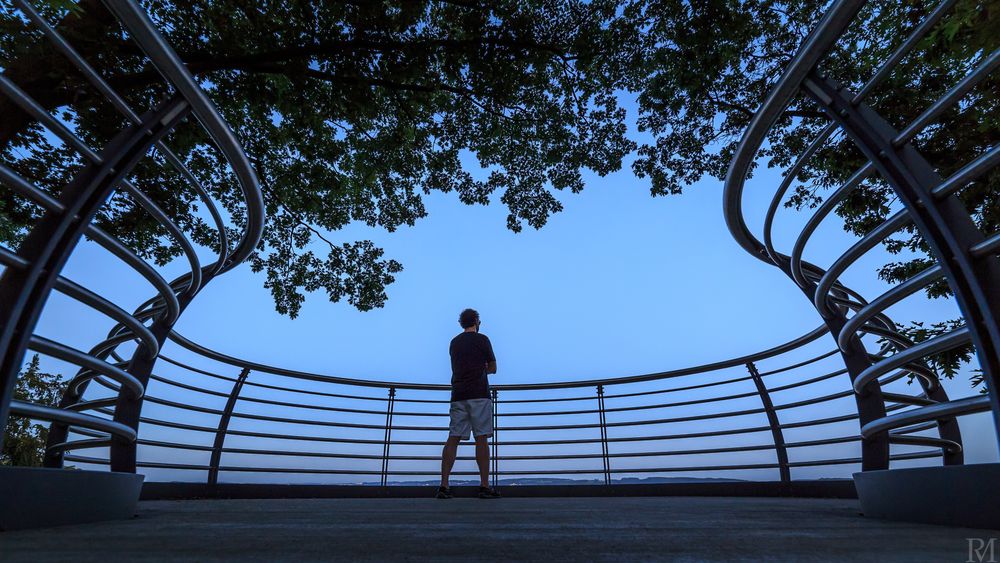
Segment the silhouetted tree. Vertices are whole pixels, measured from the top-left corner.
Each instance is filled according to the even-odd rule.
[[[4,431],[3,449],[0,453],[0,464],[19,466],[41,466],[44,454],[48,429],[47,425],[32,423],[29,419],[18,416],[10,416]],[[62,393],[63,387],[60,376],[41,372],[39,365],[39,357],[36,353],[19,375],[13,398],[17,400],[50,406],[56,406]]]

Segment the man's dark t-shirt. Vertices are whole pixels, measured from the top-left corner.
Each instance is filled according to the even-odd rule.
[[[452,370],[452,401],[457,401],[482,398],[489,398],[489,385],[486,370],[486,363],[496,361],[490,340],[485,335],[475,332],[463,332],[451,340],[450,351]]]

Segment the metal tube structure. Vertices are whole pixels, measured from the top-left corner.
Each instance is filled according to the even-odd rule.
[[[937,259],[937,263],[952,289],[969,329],[968,337],[974,342],[992,403],[995,427],[1000,431],[1000,264],[995,260],[974,260],[968,250],[986,240],[985,235],[978,230],[961,201],[953,194],[943,198],[933,196],[931,191],[944,181],[910,143],[898,144],[930,124],[930,116],[940,113],[943,101],[950,105],[959,99],[955,92],[967,91],[972,78],[983,79],[984,69],[992,70],[1000,65],[1000,49],[992,54],[965,80],[899,134],[880,116],[864,104],[852,104],[848,98],[854,95],[829,79],[811,78],[804,82],[807,92],[829,117],[841,127],[893,188]],[[932,352],[911,355],[922,357]]]
[[[386,487],[387,483],[389,467],[389,459],[391,444],[393,409],[396,392],[395,388],[390,387],[388,393],[388,399],[387,403],[384,440],[382,459],[381,486]]]
[[[229,395],[222,415],[221,415],[212,449],[207,478],[207,482],[210,487],[214,487],[218,482],[218,476],[224,444],[232,414],[245,382],[251,370],[244,368],[238,376]]]
[[[959,189],[997,167],[1000,153],[994,146],[964,165],[951,178],[942,179],[911,142],[1000,66],[1000,48],[984,56],[970,71],[899,132],[865,102],[878,85],[899,69],[899,64],[946,16],[956,2],[942,1],[919,22],[857,93],[823,75],[824,58],[841,40],[866,2],[837,0],[818,23],[752,119],[731,162],[725,185],[724,207],[727,224],[736,241],[752,255],[778,267],[797,283],[814,303],[841,349],[857,397],[862,437],[869,446],[863,454],[865,469],[885,469],[891,459],[889,444],[941,444],[945,465],[959,465],[964,461],[956,417],[981,411],[985,400],[977,398],[949,400],[927,360],[935,354],[971,342],[976,350],[995,424],[1000,429],[1000,262],[989,242],[998,235],[982,234],[957,196]],[[868,161],[820,206],[798,237],[788,259],[771,245],[770,225],[785,185],[779,187],[765,221],[764,244],[746,227],[741,200],[749,169],[765,138],[774,138],[776,122],[793,100],[806,99],[819,108],[827,120],[819,141],[836,131],[846,137]],[[826,271],[801,260],[805,245],[812,233],[842,200],[866,180],[884,182],[904,206],[845,252]],[[904,226],[912,224],[929,246],[934,265],[868,303],[839,283],[839,278],[852,264]],[[943,277],[953,293],[966,326],[917,344],[902,334],[883,313],[884,309]],[[904,376],[917,376],[924,395],[881,394],[882,388]],[[927,421],[935,421],[939,438],[901,438],[916,427],[925,430]],[[871,334],[888,343],[878,354],[868,356],[861,339]],[[785,178],[795,176],[818,148],[812,145]],[[895,407],[914,407],[905,413],[888,414],[887,399]],[[880,380],[895,369],[903,370]]]
[[[234,136],[177,56],[135,2],[109,0],[106,5],[119,14],[125,37],[139,44],[139,50],[163,75],[162,91],[173,92],[143,114],[133,111],[65,37],[25,0],[15,0],[14,5],[38,31],[46,42],[108,102],[127,118],[126,125],[101,148],[91,148],[77,134],[71,125],[58,119],[5,75],[0,75],[0,94],[9,97],[25,114],[80,156],[85,165],[53,198],[31,184],[6,165],[0,165],[0,182],[39,206],[44,212],[16,250],[3,249],[0,256],[5,267],[0,283],[0,427],[5,427],[9,412],[51,422],[45,465],[59,468],[66,452],[110,444],[117,469],[134,470],[137,418],[151,369],[170,330],[184,307],[212,276],[237,266],[257,243],[264,223],[259,181]],[[205,203],[219,231],[220,255],[218,263],[202,268],[193,244],[161,207],[130,183],[129,175],[154,147],[189,181]],[[216,206],[183,163],[163,144],[165,139],[191,113],[201,122],[208,144],[218,147],[231,164],[247,206],[246,226],[240,248],[229,253],[224,224]],[[114,192],[125,192],[170,235],[190,264],[190,273],[168,284],[159,272],[110,234],[91,223]],[[108,299],[61,276],[62,267],[85,235],[145,277],[158,293],[131,314]],[[32,334],[51,289],[56,289],[118,322],[106,338],[86,353]],[[12,403],[12,392],[27,348],[80,365],[58,407]],[[117,397],[82,400],[92,380],[115,392]],[[70,431],[86,434],[96,429],[112,430],[88,440],[69,440]],[[137,342],[131,361],[122,361],[118,354],[119,345]]]
[[[778,418],[766,386],[759,372],[753,362],[748,362],[746,366],[748,371],[751,375],[759,396],[766,412],[774,443],[779,470],[780,479],[783,484],[791,481],[787,451]]]
[[[130,126],[119,133],[102,152],[102,164],[91,164],[84,168],[59,196],[65,211],[60,214],[48,212],[31,231],[16,253],[30,265],[26,270],[7,269],[0,280],[0,319],[4,320],[0,336],[0,422],[6,422],[16,380],[35,325],[61,270],[94,217],[126,173],[134,167],[152,145],[185,117],[190,107],[183,99],[174,97],[163,104],[157,109],[145,115],[139,125]]]

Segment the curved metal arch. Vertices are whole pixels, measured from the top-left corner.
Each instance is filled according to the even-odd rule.
[[[13,0],[14,4],[40,29],[58,51],[71,60],[73,64],[96,89],[123,115],[133,123],[139,124],[140,118],[125,101],[76,50],[76,49],[39,15],[35,9],[25,0]],[[219,256],[216,271],[226,263],[229,249],[226,232],[222,218],[215,203],[201,184],[184,164],[161,140],[155,145],[171,165],[181,173],[190,185],[194,187],[201,200],[205,204],[213,218],[219,238]]]
[[[52,422],[45,465],[59,466],[65,451],[92,446],[96,441],[66,441],[70,427],[94,428],[89,411],[111,415],[116,420],[103,422],[109,435],[97,437],[98,441],[111,440],[111,452],[134,459],[136,419],[148,380],[148,374],[171,327],[190,300],[211,277],[239,265],[259,241],[263,225],[263,204],[258,180],[235,136],[139,7],[129,0],[105,1],[129,36],[160,71],[169,89],[177,92],[151,112],[138,116],[85,59],[24,0],[13,2],[42,35],[116,109],[125,116],[127,125],[100,152],[91,148],[5,76],[0,75],[0,92],[13,100],[23,111],[83,157],[86,165],[55,199],[36,188],[5,166],[0,166],[0,181],[37,204],[45,211],[16,253],[3,248],[0,258],[7,267],[0,279],[0,350],[0,425],[6,425],[12,391],[26,347],[70,360],[82,366],[63,395],[60,407],[31,408],[17,403],[17,413]],[[155,147],[183,175],[206,204],[219,231],[219,259],[213,264],[202,267],[193,245],[171,219],[153,201],[129,183],[125,176]],[[162,139],[192,113],[232,167],[246,203],[247,219],[240,244],[234,253],[229,250],[225,226],[215,204],[183,163],[167,148]],[[110,197],[117,190],[131,193],[134,203],[148,212],[180,245],[192,268],[186,275],[170,283],[130,249],[92,224],[92,219]],[[146,278],[158,294],[130,315],[105,298],[60,277],[59,272],[80,239],[87,235]],[[106,339],[86,353],[31,335],[47,296],[55,288],[118,321]],[[83,394],[92,379],[116,393],[115,410],[104,412],[112,398],[82,401]],[[122,362],[119,345],[135,341],[137,345],[128,362]]]
[[[847,29],[864,2],[844,0],[834,3],[807,39],[750,124],[732,160],[726,180],[724,207],[727,224],[736,241],[753,255],[780,268],[804,290],[831,329],[845,355],[859,352],[861,333],[877,334],[889,343],[880,353],[848,366],[859,403],[879,390],[878,378],[901,366],[919,377],[925,398],[890,395],[884,397],[944,414],[927,418],[907,413],[888,417],[897,423],[884,424],[887,414],[860,416],[864,439],[870,440],[904,428],[904,421],[914,424],[936,419],[945,463],[961,463],[961,441],[955,415],[970,412],[948,406],[966,404],[965,400],[949,401],[934,374],[922,361],[931,353],[960,344],[966,336],[973,341],[988,381],[995,420],[1000,430],[1000,404],[997,399],[1000,341],[1000,264],[983,248],[993,248],[991,241],[980,232],[953,193],[1000,162],[1000,152],[996,146],[960,169],[950,178],[943,181],[908,142],[1000,65],[1000,49],[986,56],[974,69],[899,133],[863,103],[866,97],[941,19],[956,2],[945,0],[918,24],[858,92],[853,93],[819,74],[817,67]],[[755,238],[743,221],[742,194],[745,177],[760,145],[782,112],[801,91],[819,107],[830,121],[787,174],[773,198],[765,220],[764,244]],[[795,241],[790,259],[773,249],[770,230],[777,204],[797,170],[834,131],[841,131],[869,160],[814,212]],[[842,199],[875,172],[888,182],[905,207],[861,239],[824,271],[820,268],[818,281],[808,279],[817,269],[801,259],[810,236]],[[902,226],[912,223],[928,242],[939,264],[897,286],[870,302],[838,299],[837,293],[844,290],[837,278],[857,259]],[[916,345],[901,335],[883,311],[889,306],[944,276],[954,291],[968,328]],[[888,451],[883,449],[866,468],[887,467]],[[888,435],[891,443],[917,443],[895,439]]]
[[[79,241],[90,226],[90,222],[118,184],[157,139],[163,136],[185,117],[188,106],[184,100],[175,96],[145,116],[141,127],[131,126],[119,133],[103,151],[102,165],[92,164],[85,167],[63,191],[59,198],[64,207],[63,213],[47,212],[27,236],[16,253],[30,265],[25,269],[7,269],[0,280],[0,319],[5,320],[0,335],[0,384],[0,421],[6,423],[11,397],[21,362],[42,309],[65,263]]]
[[[986,240],[954,193],[941,197],[931,192],[945,182],[911,144],[896,144],[912,137],[929,123],[932,116],[942,111],[940,101],[930,108],[901,133],[897,133],[885,120],[866,105],[849,103],[853,96],[850,92],[829,80],[822,80],[817,78],[806,81],[807,89],[830,119],[837,123],[880,172],[906,207],[908,215],[930,247],[944,276],[955,295],[959,308],[966,320],[970,338],[975,345],[991,399],[995,425],[1000,430],[1000,301],[1000,263],[994,258],[975,259],[969,250]],[[1000,68],[1000,48],[985,59],[969,77],[983,78],[982,68]],[[953,104],[959,97],[955,92],[967,92],[973,85],[968,77],[941,98]]]

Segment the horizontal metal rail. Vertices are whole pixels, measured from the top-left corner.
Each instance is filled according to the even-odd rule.
[[[137,436],[135,430],[127,426],[99,417],[17,400],[11,400],[11,413],[25,417],[39,420],[58,421],[71,425],[100,431],[115,435],[131,441],[135,440]]]
[[[501,391],[514,391],[543,390],[618,385],[666,379],[720,370],[727,368],[741,366],[750,361],[758,361],[777,356],[816,340],[828,332],[826,327],[818,327],[807,334],[778,346],[756,353],[708,364],[655,373],[621,377],[597,379],[525,384],[502,384],[493,387]],[[450,389],[450,385],[409,382],[365,380],[319,374],[277,367],[241,359],[221,353],[188,340],[173,330],[169,339],[190,351],[206,358],[242,369],[305,380],[365,387],[444,391]]]
[[[687,466],[652,468],[611,468],[610,473],[617,474],[695,472],[709,472],[766,469],[777,469],[779,464],[743,464],[700,466]],[[382,471],[378,469],[369,470],[271,467],[221,466],[219,472],[228,472],[316,474],[353,475],[381,475]],[[604,468],[592,469],[515,470],[500,470],[498,476],[563,475],[599,475],[605,473]],[[829,465],[856,464],[861,463],[861,457],[824,460],[790,462],[788,467],[805,467]],[[140,462],[139,467],[206,471],[210,468],[204,465],[146,462]],[[940,455],[938,450],[922,452],[915,452],[893,455],[893,460],[910,460],[936,457]],[[386,474],[396,476],[436,476],[440,474],[435,471],[420,471],[390,470]],[[106,465],[107,461],[97,458],[74,455],[66,457],[67,461],[72,461],[102,465]],[[454,471],[452,475],[479,475],[474,471]]]

